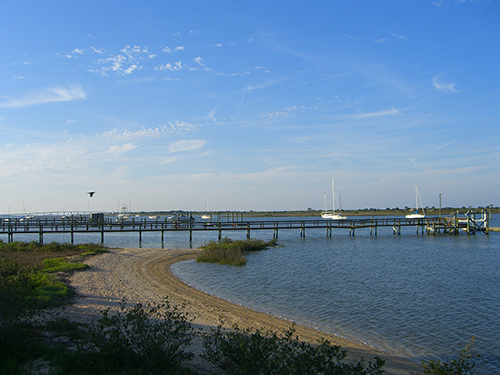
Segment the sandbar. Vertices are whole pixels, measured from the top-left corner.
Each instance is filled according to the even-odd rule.
[[[140,303],[144,305],[163,302],[167,297],[171,304],[176,305],[191,319],[194,327],[206,332],[219,325],[230,328],[236,325],[243,329],[258,329],[262,332],[270,330],[279,334],[286,331],[292,327],[293,322],[245,307],[216,297],[199,290],[185,283],[173,275],[170,268],[173,263],[194,259],[200,250],[127,248],[116,248],[102,254],[90,257],[85,262],[92,268],[72,274],[69,281],[77,296],[72,304],[66,307],[62,315],[74,321],[89,323],[100,317],[100,312],[105,309],[118,310],[120,302],[125,301],[130,305]],[[385,370],[389,374],[415,374],[422,373],[421,365],[414,360],[383,352],[372,347],[354,342],[299,324],[294,324],[294,328],[299,338],[312,343],[317,343],[323,338],[347,350],[348,358],[372,360],[375,355],[386,360]],[[217,372],[215,368],[201,360],[200,355],[203,350],[200,338],[194,340],[191,350],[196,356],[190,365],[201,373]]]

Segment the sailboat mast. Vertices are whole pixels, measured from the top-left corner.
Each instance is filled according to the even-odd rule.
[[[416,210],[418,213],[418,189],[417,185],[415,185],[415,189],[416,201]]]
[[[335,200],[334,183],[334,178],[332,178],[332,202],[333,200],[332,207],[333,205],[332,209],[332,213],[335,213]]]

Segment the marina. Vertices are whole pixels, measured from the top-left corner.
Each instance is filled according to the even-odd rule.
[[[272,231],[272,237],[278,240],[280,231],[293,231],[301,238],[306,238],[307,231],[321,229],[327,237],[331,237],[333,229],[343,229],[352,237],[360,230],[368,230],[371,236],[377,236],[380,228],[391,228],[394,235],[401,235],[404,228],[414,228],[417,234],[458,234],[462,232],[472,235],[478,232],[488,234],[490,230],[489,223],[490,214],[486,211],[469,211],[464,215],[455,214],[450,216],[429,216],[418,218],[387,217],[381,218],[376,217],[353,219],[327,219],[310,217],[304,218],[265,220],[261,218],[244,219],[239,213],[223,216],[214,216],[213,220],[198,220],[191,214],[177,214],[171,217],[149,216],[145,217],[113,216],[108,216],[103,213],[69,213],[62,215],[31,215],[27,217],[7,217],[2,219],[0,223],[0,236],[7,236],[7,242],[13,242],[18,235],[34,235],[38,237],[38,242],[43,243],[45,234],[70,235],[60,240],[74,244],[74,236],[82,234],[99,234],[101,243],[105,243],[105,235],[113,233],[136,233],[140,244],[144,233],[154,232],[160,234],[160,242],[164,244],[166,235],[171,232],[187,232],[191,243],[195,234],[201,232],[217,232],[218,239],[222,238],[224,232],[242,231],[246,233],[246,237],[250,239],[252,231]]]

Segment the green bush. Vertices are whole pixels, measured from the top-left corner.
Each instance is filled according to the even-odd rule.
[[[186,315],[178,310],[178,306],[171,306],[167,299],[164,304],[143,306],[139,304],[127,309],[124,301],[120,305],[120,311],[114,315],[110,314],[109,309],[103,311],[102,316],[97,322],[89,326],[82,339],[78,344],[78,350],[73,352],[67,352],[59,358],[58,365],[62,374],[173,374],[185,374],[187,370],[181,367],[182,363],[191,359],[194,355],[183,350],[190,344],[194,336],[194,331]]]
[[[380,358],[375,356],[375,362],[366,363],[362,360],[352,363],[346,362],[346,351],[335,345],[330,344],[327,340],[323,340],[317,345],[312,345],[293,337],[294,331],[293,327],[281,337],[272,332],[262,333],[258,330],[253,333],[249,330],[241,330],[236,325],[232,331],[224,330],[219,326],[204,338],[205,351],[202,357],[229,374],[248,375],[268,374],[299,375],[317,374],[376,375],[384,373],[383,367],[386,362]]]
[[[471,340],[461,351],[458,358],[450,361],[432,360],[424,360],[422,364],[425,374],[432,375],[467,375],[471,374],[476,365],[475,359],[479,357],[479,355],[473,353],[473,346],[475,339],[473,336]]]
[[[270,246],[274,246],[277,244],[274,240],[267,243],[261,240],[249,239],[244,241],[240,240],[234,241],[226,237],[218,241],[211,241],[205,245],[202,246],[203,251],[196,259],[197,262],[201,262],[216,263],[241,266],[246,264],[245,254],[252,251],[257,251],[266,249]]]

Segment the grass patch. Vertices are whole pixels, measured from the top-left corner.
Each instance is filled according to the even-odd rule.
[[[66,272],[78,270],[82,270],[90,267],[83,263],[75,263],[69,262],[64,258],[49,258],[43,260],[44,267],[41,271],[46,273],[61,272]]]
[[[87,268],[87,265],[69,260],[73,257],[85,254],[96,254],[107,250],[103,246],[94,244],[73,245],[65,243],[55,243],[41,244],[37,242],[19,242],[5,243],[0,240],[0,325],[3,319],[9,320],[22,315],[29,311],[59,305],[65,301],[72,295],[71,291],[56,273],[65,272],[70,272]]]
[[[221,264],[241,266],[246,264],[246,259],[245,254],[254,251],[264,250],[271,246],[276,246],[275,239],[269,242],[265,242],[262,240],[250,239],[244,240],[246,241],[238,240],[234,241],[226,237],[218,241],[211,241],[205,245],[202,246],[203,251],[196,259],[197,262],[219,263]]]

